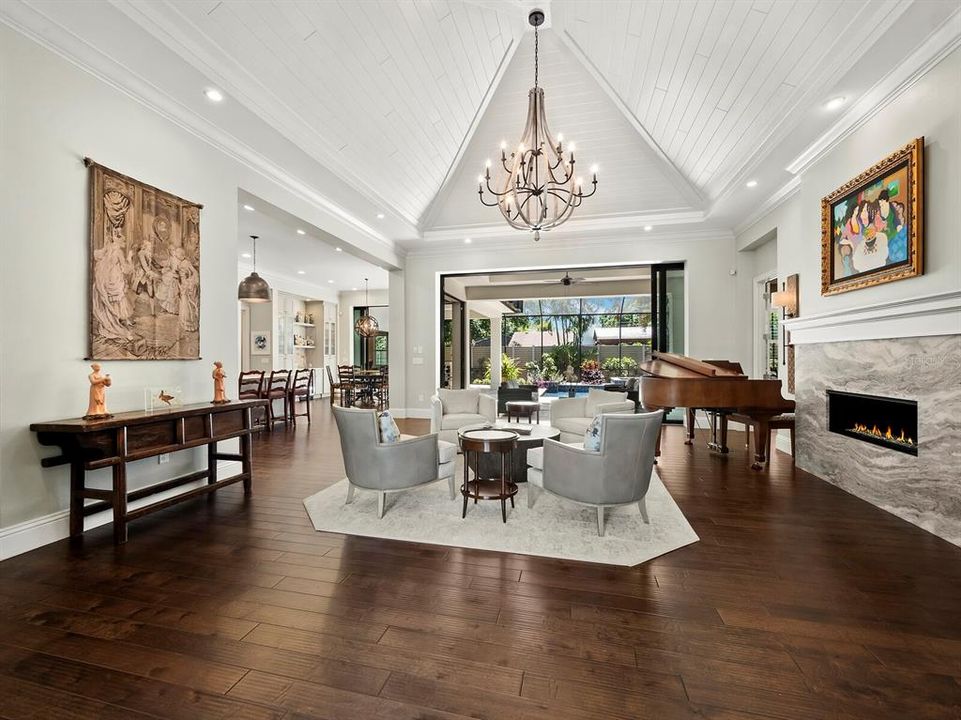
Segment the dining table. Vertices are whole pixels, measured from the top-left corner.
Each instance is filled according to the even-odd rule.
[[[357,399],[353,405],[363,408],[374,408],[378,407],[378,403],[375,398],[376,392],[384,377],[384,375],[380,370],[372,369],[367,370],[362,369],[358,370],[354,370],[354,380],[357,393]]]

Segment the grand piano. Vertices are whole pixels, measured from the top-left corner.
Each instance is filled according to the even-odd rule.
[[[730,361],[702,360],[667,352],[655,352],[650,361],[641,364],[640,396],[643,406],[649,410],[661,409],[668,411],[680,407],[687,408],[688,424],[686,444],[692,444],[694,436],[694,410],[703,409],[712,413],[712,449],[727,453],[727,426],[728,416],[735,413],[750,418],[756,425],[753,470],[761,469],[766,461],[766,449],[770,419],[785,412],[794,412],[795,402],[782,397],[780,379],[758,380],[748,378],[739,365]]]

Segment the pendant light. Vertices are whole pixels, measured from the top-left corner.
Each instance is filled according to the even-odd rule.
[[[368,278],[365,278],[365,302],[366,306],[363,312],[354,325],[355,332],[362,337],[375,337],[379,331],[379,324],[377,320],[369,314],[369,287]]]
[[[266,280],[260,277],[256,271],[256,247],[258,236],[252,234],[250,237],[253,242],[253,271],[245,278],[240,283],[238,289],[238,300],[243,302],[256,303],[269,302],[271,298],[270,288]]]

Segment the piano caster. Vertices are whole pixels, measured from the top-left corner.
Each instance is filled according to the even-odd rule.
[[[708,442],[707,445],[709,449],[715,452],[722,454],[727,454],[730,452],[728,447],[715,442]]]

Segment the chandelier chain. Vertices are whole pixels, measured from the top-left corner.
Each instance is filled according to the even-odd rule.
[[[538,28],[539,27],[535,26],[535,61],[534,66],[535,72],[534,81],[534,85],[535,91],[538,87],[539,61],[538,62],[539,48],[539,41]]]

